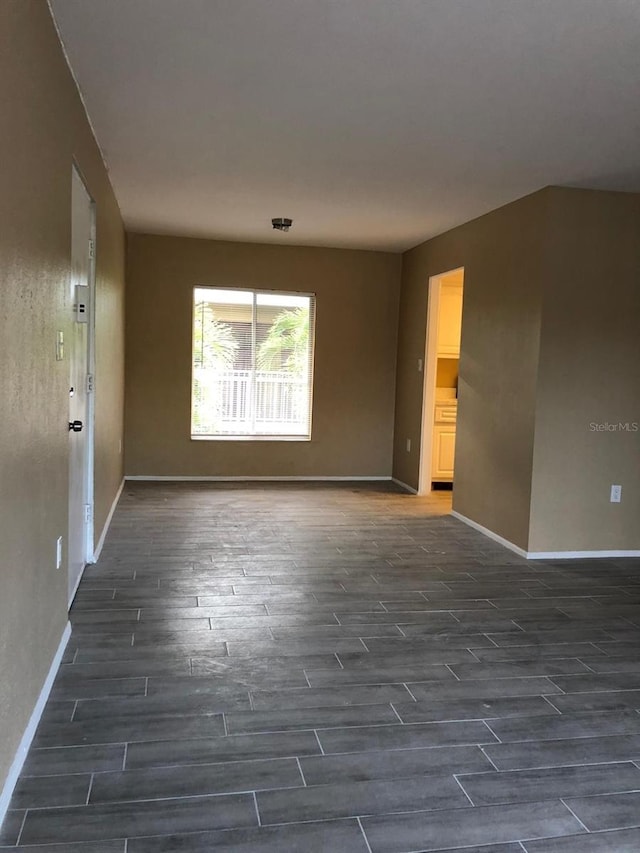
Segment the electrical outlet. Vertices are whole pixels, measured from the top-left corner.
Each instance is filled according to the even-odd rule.
[[[418,361],[418,372],[422,372],[423,366],[423,362],[422,358],[419,358]]]
[[[619,503],[621,502],[621,495],[622,485],[611,485],[610,502]]]
[[[62,542],[63,540],[61,535],[56,542],[56,569],[59,570],[62,564]]]
[[[411,439],[409,438],[407,438],[406,443],[406,450],[409,454],[411,451]]]

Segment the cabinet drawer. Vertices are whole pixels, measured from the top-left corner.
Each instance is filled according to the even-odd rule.
[[[435,408],[435,414],[434,419],[435,423],[456,424],[457,406],[450,404],[436,403]]]

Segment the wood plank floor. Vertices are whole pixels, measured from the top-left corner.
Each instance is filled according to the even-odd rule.
[[[0,835],[0,849],[66,853],[264,853],[403,853],[460,849],[480,853],[638,853],[640,843],[640,560],[526,562],[450,517],[447,493],[418,500],[387,484],[293,485],[127,484],[99,564],[87,568],[72,610],[73,634]]]

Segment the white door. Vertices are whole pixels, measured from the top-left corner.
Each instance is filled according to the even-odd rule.
[[[69,390],[69,518],[68,541],[68,579],[69,605],[71,603],[89,556],[89,536],[91,517],[89,486],[90,456],[90,435],[88,389],[91,300],[93,237],[92,229],[93,205],[75,167],[72,171],[71,264],[71,302],[73,314],[68,348],[70,369]]]

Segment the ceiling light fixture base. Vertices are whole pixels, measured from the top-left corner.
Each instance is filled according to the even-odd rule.
[[[272,218],[272,225],[273,229],[278,230],[285,232],[288,232],[293,223],[293,220],[289,218],[281,218]]]

